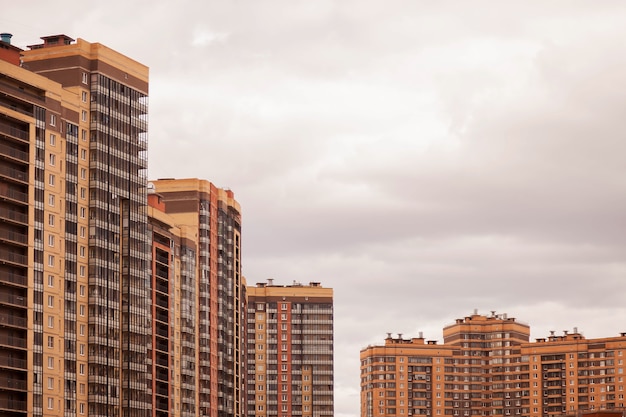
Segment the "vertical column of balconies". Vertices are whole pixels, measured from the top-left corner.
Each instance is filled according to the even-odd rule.
[[[141,117],[147,109],[143,102],[145,95],[102,75],[93,74],[92,79],[90,171],[90,311],[94,313],[90,320],[90,349],[101,354],[90,361],[90,414],[106,416],[140,417],[146,415],[150,400],[146,376],[147,366],[146,359],[150,317],[148,297],[148,267],[146,201],[146,145],[141,136],[146,130],[145,122]]]
[[[257,361],[256,342],[256,337],[255,330],[257,325],[256,322],[256,310],[257,306],[255,301],[248,300],[246,327],[247,337],[247,389],[246,404],[247,416],[252,417],[257,415],[256,410],[256,398],[257,386],[264,387],[264,383],[258,382],[256,380]],[[263,315],[263,319],[259,324],[265,326],[265,319]],[[258,390],[262,392],[266,390]]]
[[[199,204],[198,218],[199,272],[199,286],[200,290],[198,296],[199,307],[198,314],[199,325],[198,344],[198,349],[199,363],[197,368],[198,372],[199,405],[202,415],[209,415],[211,408],[211,367],[216,365],[211,363],[211,354],[210,337],[211,325],[216,325],[210,321],[211,284],[211,271],[210,264],[211,226],[210,203],[207,199],[200,199]]]
[[[7,116],[0,119],[0,313],[0,413],[9,416],[25,416],[27,410],[28,374],[28,359],[27,355],[28,341],[28,307],[29,225],[29,166],[31,147],[28,123]],[[42,244],[38,248],[40,255],[35,264],[35,274],[42,275]],[[37,133],[43,137],[43,108],[39,111],[42,122],[38,126]],[[43,218],[43,195],[39,203],[40,214]],[[40,396],[37,405],[42,406]],[[37,353],[41,354],[41,343]],[[43,146],[43,139],[39,146]],[[37,411],[41,412],[40,406]]]
[[[169,361],[170,351],[170,334],[169,330],[171,322],[170,311],[170,253],[162,248],[156,247],[154,251],[154,282],[153,286],[154,294],[153,298],[154,324],[152,349],[153,349],[153,360],[154,398],[155,417],[165,417],[169,415],[170,382],[170,365]]]
[[[45,229],[52,226],[54,218],[49,215],[45,220],[44,208],[45,148],[45,135],[46,113],[43,108],[35,107],[36,130],[35,139],[35,162],[33,244],[33,323],[33,369],[35,377],[33,383],[33,416],[43,416],[43,365],[44,361],[43,348],[43,325],[44,321],[43,304],[43,234]],[[49,362],[51,358],[47,357],[45,361]]]
[[[77,264],[78,202],[77,198],[78,186],[78,126],[68,123],[66,130],[66,145],[65,202],[65,235],[64,302],[65,306],[64,311],[64,339],[65,343],[64,356],[64,377],[65,417],[75,417],[77,413],[76,407],[77,399],[76,395],[77,381],[76,376],[77,366]]]
[[[180,324],[181,342],[180,365],[180,387],[181,417],[193,417],[197,416],[196,409],[196,366],[195,362],[196,352],[196,322],[197,318],[196,289],[196,251],[184,246],[181,249],[181,301]]]
[[[318,416],[332,416],[334,412],[333,379],[334,372],[333,367],[333,308],[332,303],[316,302],[303,303],[302,329],[303,333],[303,367],[311,365],[312,375],[312,399],[313,415]]]
[[[240,234],[240,225],[238,219],[238,213],[221,200],[218,204],[217,234],[218,264],[217,278],[218,282],[218,347],[219,351],[218,384],[218,416],[223,417],[232,417],[235,413],[235,406],[240,393],[240,371],[236,358],[240,356],[241,326],[239,315],[240,295],[240,272],[236,267],[240,262],[234,258],[234,236]]]
[[[544,416],[555,415],[561,415],[564,411],[566,395],[565,396],[566,384],[566,375],[565,354],[551,354],[541,356],[542,371],[541,375],[543,399],[543,406],[542,408]]]

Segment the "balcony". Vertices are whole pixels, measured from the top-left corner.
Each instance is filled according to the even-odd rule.
[[[0,250],[0,262],[3,262],[25,267],[28,265],[28,257],[24,255],[17,253],[4,250]]]
[[[26,401],[22,401],[9,398],[0,398],[0,410],[4,411],[19,412],[27,412],[27,405]]]
[[[14,210],[10,210],[5,207],[0,207],[0,218],[4,221],[8,221],[20,224],[21,225],[28,225],[28,215]]]
[[[0,165],[0,176],[8,179],[13,180],[22,184],[28,184],[28,172],[24,171],[4,165]]]

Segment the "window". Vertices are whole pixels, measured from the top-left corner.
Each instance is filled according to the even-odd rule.
[[[88,74],[86,73],[82,73],[82,83],[84,84],[88,84]]]
[[[80,255],[81,257],[85,257],[86,253],[86,247],[84,246],[80,246]]]
[[[283,401],[287,401],[288,397],[287,394],[282,394],[281,399]],[[305,400],[306,402],[306,398],[305,396]]]
[[[84,324],[80,324],[79,327],[79,334],[80,336],[84,336],[85,334],[85,326]]]
[[[51,410],[53,409],[54,403],[54,398],[50,397],[48,397],[47,402],[47,408]]]
[[[85,414],[85,404],[83,403],[79,403],[79,413],[82,414],[80,415]]]
[[[55,204],[55,195],[53,194],[49,194],[49,204],[50,206],[54,206]]]
[[[81,132],[81,139],[82,141],[86,141],[87,131],[84,129],[82,129]]]
[[[48,295],[48,307],[53,308],[54,306],[54,296],[52,295]]]
[[[287,354],[282,354],[281,356],[281,360],[283,361],[287,361]]]
[[[48,237],[48,244],[50,247],[54,247],[55,245],[55,236],[51,234],[49,234]]]
[[[52,336],[48,336],[47,340],[48,344],[48,348],[54,348],[54,337]]]
[[[281,371],[287,372],[286,371],[288,370],[287,365],[288,364],[282,364],[281,367]]]
[[[258,333],[257,336],[257,340],[263,340],[264,336],[262,333]]]
[[[80,210],[80,217],[82,218],[86,218],[86,209],[85,207],[81,207]]]
[[[84,122],[88,121],[87,120],[87,111],[83,110],[82,109],[81,116],[81,120]]]
[[[81,153],[81,158],[82,160],[86,160],[87,158],[86,153],[87,153],[86,149],[81,149],[80,155]]]
[[[54,287],[54,276],[52,275],[48,275],[48,286],[50,287]]]
[[[86,296],[85,295],[85,285],[80,285],[79,288],[79,295],[82,297]]]
[[[54,316],[49,316],[48,319],[48,327],[50,328],[54,328]]]
[[[80,230],[80,236],[81,238],[85,238],[86,234],[86,228],[85,226],[81,226],[79,230]]]
[[[48,369],[54,369],[54,357],[50,356],[49,358],[48,356],[48,365],[47,363]]]
[[[85,266],[80,266],[79,270],[81,278],[82,277],[84,277],[86,272],[86,270]]]
[[[86,179],[87,174],[86,176],[87,170],[85,168],[81,168],[80,173],[81,180],[82,179]]]
[[[49,226],[54,226],[55,224],[55,216],[53,214],[49,214]]]
[[[281,330],[286,331],[287,329],[287,323],[282,323],[281,326]]]
[[[56,144],[56,135],[52,134],[50,134],[50,139],[49,137],[50,143],[51,146],[55,146]]]
[[[258,330],[262,330],[264,329],[264,325],[262,324],[258,324],[257,328]]]
[[[50,125],[52,126],[56,126],[56,115],[52,114],[50,116]]]
[[[80,316],[85,316],[85,305],[83,304],[82,303],[79,307],[79,312]]]
[[[287,311],[287,303],[281,303],[281,310],[285,311],[286,309]]]
[[[82,356],[86,355],[85,354],[85,346],[84,344],[80,344],[79,347],[79,354]]]
[[[50,155],[49,153],[49,165],[51,166],[55,166],[56,162],[56,155],[51,153]]]
[[[55,262],[55,256],[53,255],[48,255],[48,266],[53,267]]]
[[[283,313],[282,315],[281,313],[281,320],[287,320],[287,315]]]
[[[83,363],[79,364],[79,373],[80,375],[84,375],[85,373],[85,364],[81,364]]]
[[[86,388],[84,383],[81,383],[79,386],[79,390],[80,394],[85,394],[86,389],[84,388]]]
[[[83,91],[81,95],[82,102],[87,102],[88,97],[87,92]]]

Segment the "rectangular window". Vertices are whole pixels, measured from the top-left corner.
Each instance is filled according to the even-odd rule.
[[[79,364],[79,374],[81,375],[85,375],[85,364],[81,364],[83,363]]]
[[[49,204],[50,206],[54,206],[55,204],[55,195],[53,194],[49,194]]]
[[[83,91],[81,95],[82,102],[87,102],[88,97],[87,92]]]
[[[50,116],[50,125],[52,126],[56,126],[56,115],[52,114]]]
[[[81,199],[85,199],[86,197],[86,189],[85,187],[81,187],[80,190],[80,197]]]
[[[56,162],[56,155],[54,154],[49,154],[49,165],[51,166],[55,166]]]
[[[55,236],[51,234],[49,234],[48,237],[48,244],[50,247],[54,247],[55,245]]]
[[[86,176],[87,170],[85,168],[81,168],[80,173],[80,177],[85,180],[87,175]]]
[[[54,186],[55,184],[55,175],[53,174],[49,174],[49,184],[50,186]]]
[[[84,219],[85,217],[86,219],[86,209],[85,207],[81,207],[80,210],[80,217]]]
[[[50,328],[54,328],[54,316],[49,316],[48,319],[48,327]]]
[[[85,305],[83,304],[82,303],[79,307],[79,312],[80,316],[85,316]]]
[[[48,369],[54,369],[54,357],[50,356],[49,358],[48,356],[48,365],[47,363]]]
[[[54,406],[54,398],[50,397],[48,397],[47,402],[47,408],[50,410],[52,410]]]
[[[48,336],[47,340],[48,344],[48,348],[54,348],[54,337],[52,336]]]
[[[84,129],[82,129],[81,132],[81,139],[82,141],[86,141],[87,131]]]
[[[80,255],[81,257],[85,257],[86,255],[86,247],[84,246],[80,246]]]
[[[54,306],[54,296],[52,295],[48,295],[48,307],[53,308]]]
[[[48,275],[48,286],[50,287],[54,287],[54,276],[52,275]]]
[[[56,144],[56,135],[52,134],[50,134],[50,139],[49,137],[50,143],[51,146],[55,146]]]
[[[53,267],[54,267],[55,259],[54,255],[48,255],[48,266]]]
[[[81,226],[80,229],[80,236],[81,238],[85,238],[86,234],[86,228],[85,226]]]
[[[83,110],[82,109],[81,116],[81,120],[84,122],[88,121],[87,120],[87,111]]]
[[[82,356],[86,355],[85,354],[85,346],[84,344],[80,344],[79,347],[79,354]]]
[[[49,214],[49,226],[54,226],[55,224],[55,216],[53,214]]]
[[[82,73],[82,83],[84,84],[88,84],[88,74],[86,73]]]
[[[85,326],[84,324],[80,324],[79,327],[79,334],[80,336],[84,336],[85,334]]]
[[[83,403],[79,403],[79,414],[84,415],[85,413],[85,404]]]
[[[79,288],[79,295],[82,297],[86,296],[85,295],[85,285],[80,285]]]
[[[86,149],[81,149],[80,155],[81,153],[81,158],[82,160],[86,160],[87,158],[86,153],[87,153]]]
[[[81,265],[79,269],[80,275],[81,277],[85,277],[86,270],[85,266],[83,266]]]

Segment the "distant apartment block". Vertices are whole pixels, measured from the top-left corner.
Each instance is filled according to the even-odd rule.
[[[261,283],[247,288],[248,307],[247,316],[248,364],[247,415],[259,417],[330,417],[334,416],[333,374],[333,292],[331,288],[324,288],[319,283],[284,285],[274,285],[271,279],[266,283]]]
[[[361,351],[361,417],[406,416],[514,416],[549,417],[595,412],[605,413],[624,409],[624,359],[626,348],[626,332],[614,337],[587,340],[576,328],[557,336],[554,331],[548,337],[529,342],[530,327],[504,314],[481,315],[476,312],[443,328],[444,343],[440,344],[422,337],[406,338],[389,334],[382,345],[369,346]]]

